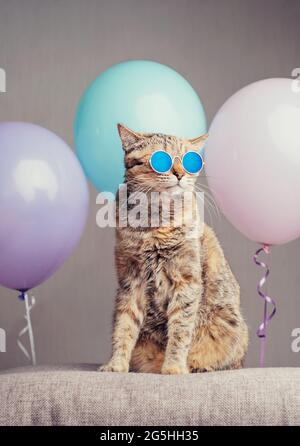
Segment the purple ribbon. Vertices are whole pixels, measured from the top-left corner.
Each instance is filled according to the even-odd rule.
[[[258,259],[259,254],[263,251],[267,254],[271,253],[270,252],[270,246],[264,243],[263,247],[257,250],[253,258],[254,261],[257,265],[266,269],[265,275],[262,278],[258,283],[257,287],[257,291],[259,295],[264,301],[264,316],[263,321],[260,325],[257,331],[257,335],[260,339],[260,367],[264,367],[265,363],[266,340],[267,336],[266,330],[268,325],[270,321],[276,313],[276,304],[274,300],[269,296],[262,291],[262,288],[265,284],[270,272],[268,265]],[[271,304],[273,306],[273,310],[268,315],[268,304]]]

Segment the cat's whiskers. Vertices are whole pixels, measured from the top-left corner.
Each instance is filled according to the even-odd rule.
[[[205,192],[211,200],[216,208],[216,210],[219,214],[219,211],[218,206],[212,194],[213,191],[214,193],[214,189],[202,183],[200,183],[199,182],[195,184],[195,188],[197,188],[200,192],[202,188],[203,189],[207,189],[202,192]]]
[[[139,195],[144,194],[148,194],[148,193],[151,189],[151,187],[146,185],[145,184],[142,188],[140,184],[138,184],[140,183],[133,180],[131,180],[126,182],[126,184],[130,186],[138,186],[131,194],[127,195],[126,194],[126,199],[124,200],[119,208],[120,210],[124,210],[124,207],[128,205],[128,202],[129,198],[139,198]]]
[[[206,188],[206,186],[204,185],[195,184],[195,191],[200,192],[204,194],[203,203],[207,210],[209,214],[210,219],[212,220],[211,210],[212,212],[216,218],[220,218],[220,213],[217,205],[214,199],[210,194],[209,188],[206,189],[208,190],[202,190]]]
[[[213,214],[218,218],[220,217],[220,214],[218,209],[215,203],[213,198],[209,195],[208,191],[204,191],[200,188],[197,187],[195,188],[196,192],[199,192],[203,194],[203,201],[204,205],[209,212],[209,214],[211,210]],[[210,213],[210,218],[212,218],[211,215]]]

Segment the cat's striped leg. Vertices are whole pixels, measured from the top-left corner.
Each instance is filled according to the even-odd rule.
[[[132,352],[138,338],[144,315],[143,310],[143,306],[141,294],[136,291],[128,293],[121,290],[118,292],[114,324],[114,329],[112,339],[112,356],[108,364],[100,367],[98,371],[113,372],[128,372]]]
[[[161,373],[166,374],[177,374],[190,373],[187,364],[187,358],[194,330],[198,304],[199,298],[199,290],[195,291],[190,286],[186,286],[175,293],[168,307],[167,316],[168,314],[168,340],[166,349],[164,362],[162,368]]]
[[[234,309],[230,304],[224,305],[218,304],[210,307],[208,311],[206,321],[197,328],[195,334],[188,357],[188,365],[191,372],[197,372],[234,369],[241,368],[247,347],[248,339],[248,332],[247,327],[238,309]]]

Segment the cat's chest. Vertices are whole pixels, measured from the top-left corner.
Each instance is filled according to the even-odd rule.
[[[119,234],[117,254],[117,263],[119,266],[119,273],[122,278],[126,280],[131,277],[139,283],[139,287],[144,289],[146,295],[150,298],[157,299],[161,301],[166,297],[170,296],[176,288],[184,281],[186,281],[191,269],[200,268],[200,238],[196,236],[193,238],[187,237],[191,234],[186,230],[182,229],[175,229],[169,230],[168,228],[144,233],[128,233],[123,232]]]
[[[146,307],[147,319],[150,319],[154,324],[154,321],[160,321],[159,323],[165,320],[168,304],[174,288],[172,269],[171,265],[175,260],[173,256],[170,257],[166,251],[157,249],[148,253],[143,263],[141,272],[143,277],[144,277],[143,284],[146,301]]]
[[[174,268],[174,264],[176,264],[176,253],[168,250],[160,249],[155,249],[148,253],[143,264],[145,275],[145,282],[146,286],[154,289],[156,293],[159,292],[162,294],[167,291],[172,285],[172,269]]]
[[[191,262],[194,264],[200,264],[199,259],[199,248],[197,242],[193,244],[183,239],[172,243],[160,243],[154,242],[145,246],[141,246],[142,255],[143,259],[141,263],[141,271],[144,278],[144,283],[147,293],[150,297],[159,301],[163,301],[185,280],[187,271]]]
[[[179,243],[168,247],[156,245],[151,250],[148,245],[148,252],[142,251],[146,254],[142,266],[142,275],[145,277],[143,282],[146,301],[146,326],[155,327],[164,325],[166,323],[167,311],[169,304],[175,292],[181,288],[184,282],[185,284],[191,267],[191,263],[198,263],[199,255],[196,255],[197,249],[197,243],[192,247],[185,243]]]

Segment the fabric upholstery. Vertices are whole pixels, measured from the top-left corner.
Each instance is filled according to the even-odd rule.
[[[300,368],[281,368],[249,369],[177,376],[168,376],[145,374],[121,374],[97,372],[94,365],[70,366],[23,368],[6,371],[0,374],[0,425],[145,425],[182,425],[186,426],[217,425],[300,425]]]

